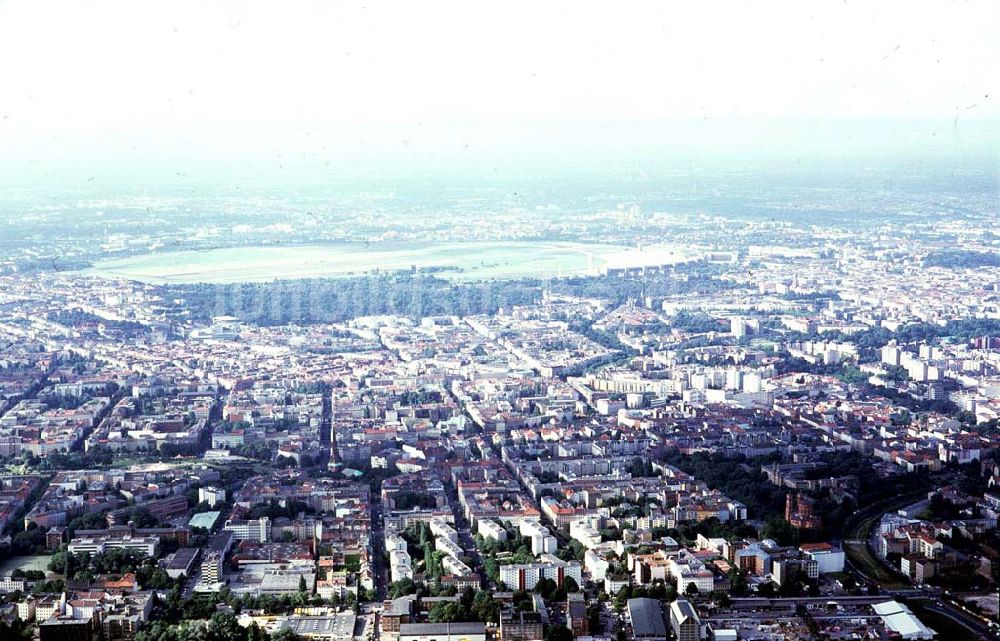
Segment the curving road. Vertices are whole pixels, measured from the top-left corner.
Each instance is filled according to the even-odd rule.
[[[924,605],[924,609],[928,611],[945,617],[966,629],[972,634],[983,641],[996,641],[1000,640],[1000,636],[997,632],[991,631],[987,625],[962,611],[962,610],[945,601],[946,602],[935,602]]]

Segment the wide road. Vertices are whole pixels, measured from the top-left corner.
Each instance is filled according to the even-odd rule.
[[[384,557],[385,551],[385,534],[381,503],[372,503],[372,547],[374,575],[377,596],[376,601],[380,604],[386,599],[386,588],[388,584],[388,575]]]
[[[980,620],[968,614],[956,606],[946,601],[933,601],[923,605],[924,609],[949,619],[964,628],[979,639],[986,641],[1000,641],[1000,633],[991,631],[987,625]]]

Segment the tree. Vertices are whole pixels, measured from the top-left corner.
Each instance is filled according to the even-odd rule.
[[[267,634],[259,626],[256,622],[252,622],[248,628],[246,637],[247,641],[267,641]]]
[[[695,596],[699,594],[699,590],[697,586],[694,582],[689,582],[685,589],[685,594],[688,596]]]
[[[588,605],[587,608],[588,619],[590,632],[596,635],[604,632],[604,623],[601,616],[602,609],[600,603],[595,602]]]
[[[576,581],[573,577],[565,577],[563,583],[563,590],[568,593],[573,593],[579,591],[579,586]]]
[[[245,638],[245,630],[237,622],[235,616],[229,613],[217,613],[213,614],[207,625],[207,637],[209,641],[228,641],[228,640]]]
[[[544,637],[544,641],[573,641],[573,635],[570,629],[561,625],[552,625],[547,628]]]
[[[426,592],[426,587],[422,584],[418,584],[408,577],[401,580],[390,584],[387,593],[389,598],[393,599],[412,594],[416,594]]]
[[[910,425],[912,422],[912,415],[908,409],[904,408],[899,412],[889,417],[893,425],[902,426]]]
[[[75,557],[68,552],[65,546],[61,546],[51,557],[47,567],[50,571],[64,574],[68,578],[72,578],[76,569]]]
[[[480,591],[475,593],[472,608],[473,615],[475,620],[495,623],[499,623],[500,613],[500,606],[499,602],[495,600],[489,592]]]
[[[782,518],[775,516],[768,519],[761,533],[762,537],[773,539],[780,545],[792,545],[796,540],[796,533],[794,528],[786,521]]]
[[[541,578],[535,585],[534,592],[540,595],[545,599],[549,599],[552,594],[558,587],[554,580],[547,578]]]
[[[734,570],[729,573],[731,584],[730,592],[732,596],[741,597],[746,595],[748,590],[748,585],[744,574],[738,570]]]
[[[903,382],[909,379],[909,374],[905,367],[894,365],[884,365],[883,368],[886,373],[886,377],[889,381],[896,382]]]

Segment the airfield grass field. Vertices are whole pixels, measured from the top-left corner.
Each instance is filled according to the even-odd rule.
[[[595,243],[530,241],[476,241],[472,242],[421,242],[349,243],[239,247],[192,251],[161,252],[99,262],[84,273],[113,278],[123,278],[156,284],[201,282],[210,283],[263,282],[282,279],[319,278],[412,270],[431,271],[442,278],[467,281],[532,277],[551,277],[592,274],[609,265],[662,264],[681,260],[683,255],[670,248],[628,249],[621,246]]]

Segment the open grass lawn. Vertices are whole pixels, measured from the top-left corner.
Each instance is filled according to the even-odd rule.
[[[30,556],[16,556],[7,558],[0,562],[0,574],[5,575],[9,575],[13,570],[20,569],[25,571],[32,570],[36,570],[44,572],[48,572],[47,566],[52,557],[48,555],[32,555]]]

